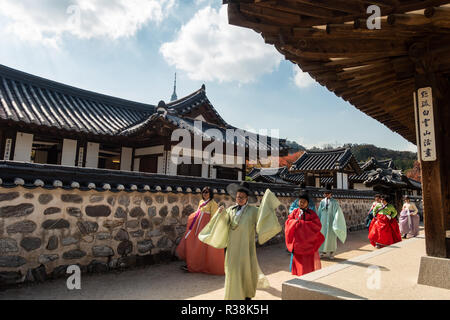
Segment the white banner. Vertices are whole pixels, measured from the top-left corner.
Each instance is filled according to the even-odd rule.
[[[436,161],[437,157],[436,153],[435,132],[433,106],[432,87],[427,87],[425,88],[420,88],[417,92],[417,111],[419,123],[419,133],[420,141],[417,142],[420,144],[421,161]]]

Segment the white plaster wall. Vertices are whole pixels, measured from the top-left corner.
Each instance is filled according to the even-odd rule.
[[[73,166],[75,165],[77,146],[77,140],[65,139],[64,138],[62,152],[61,165],[66,166]]]
[[[17,132],[16,139],[14,155],[14,161],[32,162],[31,161],[31,156],[33,140],[33,134],[29,134],[20,132]]]
[[[86,161],[86,165],[85,166],[89,168],[98,168],[99,145],[100,144],[96,143],[88,142],[87,147]]]

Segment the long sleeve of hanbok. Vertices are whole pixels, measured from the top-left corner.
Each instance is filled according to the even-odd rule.
[[[227,247],[230,223],[229,215],[228,210],[220,213],[216,212],[209,222],[198,235],[199,240],[213,247],[220,249]]]
[[[261,204],[259,208],[257,218],[256,231],[258,235],[258,240],[260,244],[263,244],[280,232],[281,232],[282,228],[275,213],[276,209],[281,203],[275,195],[268,189],[267,189],[261,201]]]
[[[217,211],[218,210],[218,206],[217,202],[213,200],[213,201],[210,202],[210,209],[209,207],[211,218],[213,218],[213,217]]]
[[[289,252],[292,252],[294,247],[295,237],[297,221],[293,212],[288,217],[285,223],[285,240],[286,246]]]
[[[398,214],[396,208],[395,210],[394,206],[390,205],[388,207],[389,213],[391,218],[395,218],[397,215]]]
[[[319,220],[321,219],[323,207],[324,207],[323,203],[325,202],[321,201],[319,204],[319,206],[316,212],[317,212],[317,213]]]
[[[347,233],[347,228],[345,218],[341,208],[340,208],[339,204],[335,203],[335,211],[334,209],[335,214],[332,227],[334,232],[341,242],[343,243],[346,241]]]
[[[411,203],[410,207],[410,211],[411,215],[415,215],[418,214],[418,210],[415,204],[413,203]]]

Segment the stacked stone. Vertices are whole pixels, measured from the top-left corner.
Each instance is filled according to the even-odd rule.
[[[107,190],[100,192],[93,190],[83,192],[78,190],[66,191],[60,188],[50,191],[40,188],[30,190],[19,186],[13,189],[0,188],[0,284],[27,281],[42,281],[49,277],[66,277],[66,270],[69,265],[79,264],[84,272],[103,272],[112,269],[157,262],[167,259],[175,259],[174,251],[185,231],[188,216],[196,210],[201,199],[199,188],[186,194],[178,191],[164,192],[114,192]],[[350,225],[363,223],[371,200],[339,200]],[[280,223],[283,227],[283,231],[271,240],[267,244],[284,242],[284,222],[287,218],[289,206],[296,199],[279,194],[281,204],[276,211]],[[230,206],[234,204],[231,197],[223,193],[217,193],[215,199],[219,205]],[[255,205],[259,205],[263,194],[258,194]]]
[[[365,220],[373,202],[373,200],[367,199],[338,199],[339,202],[345,216],[347,224],[349,231],[355,231],[365,229]]]

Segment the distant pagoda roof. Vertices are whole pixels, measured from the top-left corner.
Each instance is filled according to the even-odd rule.
[[[379,168],[368,173],[368,177],[364,184],[368,187],[403,189],[421,190],[421,185],[419,182],[409,178],[403,174],[401,170],[394,170],[390,168],[386,169]]]
[[[290,169],[293,172],[314,173],[337,172],[355,172],[359,174],[362,172],[350,148],[339,148],[339,149],[320,151],[306,151],[300,158],[296,160]]]
[[[286,184],[299,185],[305,182],[305,175],[302,173],[291,173],[286,166],[278,168],[253,168],[247,176],[251,178],[252,180],[260,182]],[[321,177],[320,181],[322,185],[333,182],[333,177]]]
[[[275,168],[252,168],[251,172],[246,176],[250,177],[252,180],[260,182],[272,183],[289,184],[289,182],[284,180],[284,176],[288,173],[288,170],[286,166],[285,167]]]
[[[395,170],[396,168],[394,163],[392,159],[378,160],[372,157],[368,161],[360,163],[359,164],[362,170],[362,173],[358,174],[354,174],[349,176],[350,181],[363,183],[365,181],[369,178],[369,174],[370,172],[379,168],[384,169],[390,169]]]

